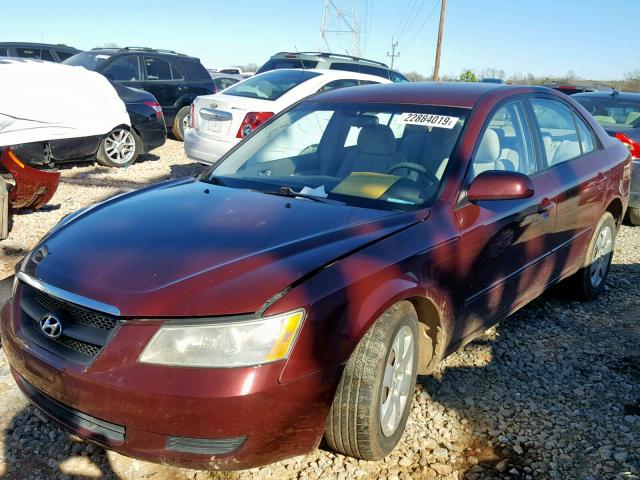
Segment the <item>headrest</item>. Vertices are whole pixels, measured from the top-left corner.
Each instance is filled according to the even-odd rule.
[[[395,139],[391,128],[385,125],[369,125],[362,128],[358,136],[357,145],[358,150],[364,153],[379,155],[390,155],[394,153],[396,148]]]
[[[640,118],[640,112],[635,111],[631,111],[627,116],[625,122],[625,124],[631,125],[632,124],[639,118]]]
[[[499,157],[500,153],[500,142],[498,134],[494,130],[489,128],[485,132],[474,158],[474,164],[491,163],[495,163]]]

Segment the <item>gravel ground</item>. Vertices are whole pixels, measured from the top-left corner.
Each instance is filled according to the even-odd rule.
[[[166,467],[134,460],[84,442],[43,419],[23,398],[14,384],[0,349],[0,477],[13,479],[36,478],[134,478],[179,479],[231,478],[439,479],[640,479],[640,228],[623,227],[619,234],[612,269],[605,292],[596,302],[572,303],[566,292],[552,291],[486,333],[463,350],[449,357],[433,376],[419,378],[407,430],[397,449],[385,461],[369,462],[350,459],[321,448],[311,454],[250,471],[227,473],[211,473]],[[48,211],[16,215],[10,239],[0,243],[3,272],[11,272],[13,263],[65,214],[80,207],[157,180],[189,174],[203,168],[186,161],[179,143],[172,141],[126,171],[116,171],[90,165],[66,169],[52,208]]]

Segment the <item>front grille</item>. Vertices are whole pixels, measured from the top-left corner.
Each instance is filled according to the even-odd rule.
[[[59,309],[66,309],[71,317],[77,322],[105,330],[110,331],[116,327],[118,322],[117,319],[107,316],[103,314],[82,308],[69,303],[47,294],[39,290],[35,290],[35,299],[44,307],[51,311],[55,311]]]
[[[20,289],[21,323],[24,334],[35,343],[55,354],[74,362],[85,364],[91,363],[115,333],[119,322],[118,318],[68,302],[21,282]],[[53,338],[46,335],[40,326],[40,319],[46,314],[55,316],[60,322],[62,326],[62,332],[59,337]]]

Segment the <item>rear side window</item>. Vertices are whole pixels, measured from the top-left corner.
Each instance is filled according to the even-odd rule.
[[[73,55],[73,53],[69,53],[64,51],[56,50],[56,53],[59,58],[61,62],[65,60]]]
[[[330,69],[335,70],[347,71],[354,72],[360,72],[360,65],[352,63],[335,62],[330,65]]]
[[[584,154],[591,152],[595,150],[595,145],[594,134],[590,127],[584,122],[581,118],[574,114],[578,130],[583,155]]]
[[[9,56],[9,53],[8,48],[0,48],[0,56]]]
[[[17,47],[16,50],[16,56],[22,58],[29,58],[40,59],[41,51],[40,49],[23,47]]]
[[[109,79],[115,81],[140,81],[140,75],[138,57],[134,55],[127,55],[115,59],[113,62],[106,66],[102,73]]]
[[[228,95],[269,100],[276,100],[292,89],[314,77],[318,76],[320,73],[303,70],[274,70],[274,71],[252,77],[227,89],[224,93]]]
[[[184,76],[181,72],[175,65],[171,64],[171,68],[172,78],[174,80],[184,80],[185,77]]]
[[[360,73],[367,74],[377,76],[389,79],[389,70],[383,68],[366,65],[360,65]]]
[[[339,80],[335,80],[326,84],[322,87],[321,87],[319,91],[324,91],[331,90],[336,88],[340,88],[354,86],[359,86],[358,80],[350,79],[341,79]]]
[[[395,83],[400,83],[409,82],[409,80],[403,75],[399,73],[394,71],[390,71],[390,80]]]
[[[147,80],[172,80],[171,66],[169,62],[163,59],[155,57],[148,57],[144,56],[144,64],[146,75]]]
[[[318,61],[299,59],[301,58],[273,58],[268,61],[261,67],[257,70],[256,74],[262,73],[273,70],[282,69],[298,68],[303,69],[310,69],[314,68],[318,65]]]
[[[56,60],[53,55],[51,51],[46,49],[42,49],[40,58],[43,60],[49,61],[52,62],[56,62]]]
[[[547,165],[551,166],[571,160],[582,155],[582,147],[577,130],[575,114],[569,107],[558,101],[550,99],[532,98],[531,102],[543,142]]]

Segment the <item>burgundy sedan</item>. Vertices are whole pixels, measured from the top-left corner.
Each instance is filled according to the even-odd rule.
[[[628,203],[631,162],[628,149],[608,135],[577,102],[551,89],[490,84],[444,84],[430,83],[354,87],[327,92],[304,101],[270,120],[202,175],[156,185],[112,199],[64,218],[19,265],[13,299],[2,309],[2,344],[18,385],[37,407],[79,436],[124,454],[148,460],[202,468],[241,469],[312,451],[323,439],[337,452],[365,459],[381,459],[395,447],[404,429],[413,396],[416,373],[428,374],[441,360],[563,279],[574,282],[576,293],[589,300],[604,288],[617,230]]]

